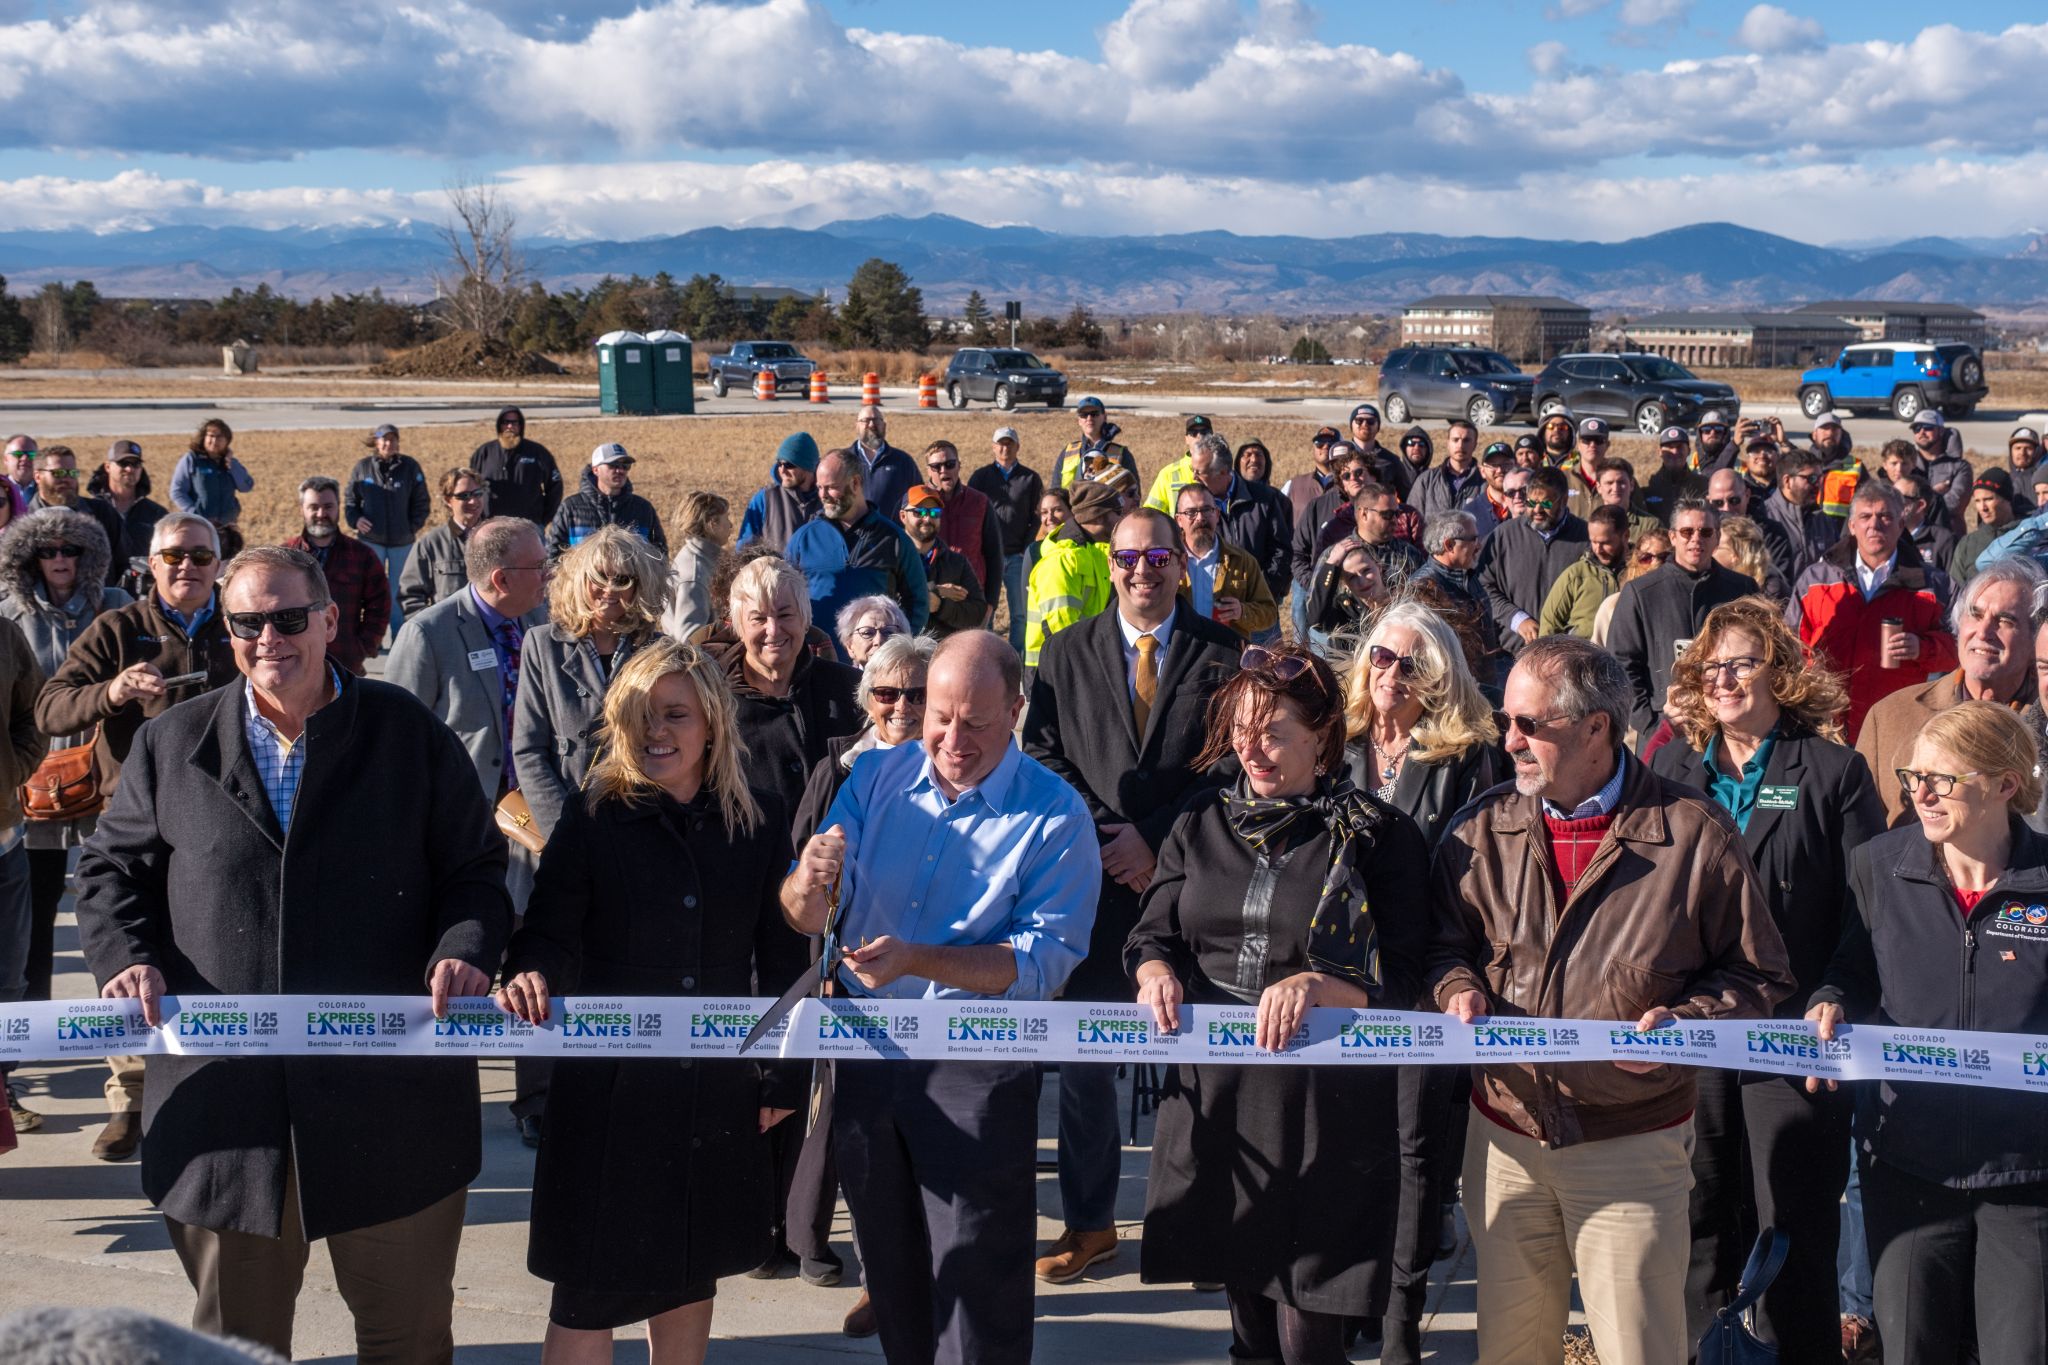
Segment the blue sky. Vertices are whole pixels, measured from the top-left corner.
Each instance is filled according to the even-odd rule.
[[[1689,0],[1371,0],[1313,6],[1301,0],[1033,0],[1027,7],[904,0],[510,0],[500,3],[297,0],[0,0],[0,228],[351,224],[439,218],[443,183],[457,174],[498,182],[534,234],[629,238],[716,224],[814,224],[835,218],[936,211],[1073,232],[1223,230],[1338,235],[1403,228],[1613,239],[1720,218],[1819,243],[1936,233],[1991,236],[2041,228],[2048,157],[2048,28],[2038,0],[1953,6]]]

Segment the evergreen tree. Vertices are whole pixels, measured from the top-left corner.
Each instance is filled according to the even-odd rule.
[[[0,276],[0,364],[18,361],[28,354],[32,344],[33,330],[19,300],[7,292],[5,276]]]
[[[994,337],[991,312],[981,293],[977,290],[971,292],[964,304],[962,317],[967,330],[969,340],[976,345],[989,345]]]
[[[899,265],[872,257],[854,272],[838,314],[838,339],[841,346],[897,350],[904,349],[923,350],[930,342],[930,332],[922,311],[922,295]]]

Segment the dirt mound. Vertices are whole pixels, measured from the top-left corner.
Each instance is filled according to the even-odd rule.
[[[546,357],[473,332],[458,331],[420,347],[396,353],[369,372],[375,376],[432,379],[511,379],[564,373],[563,368]]]

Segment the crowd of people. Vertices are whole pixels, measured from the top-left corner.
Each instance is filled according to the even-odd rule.
[[[2006,462],[1975,469],[1933,412],[1868,460],[1831,416],[1798,441],[1773,420],[1666,428],[1648,478],[1612,452],[1605,422],[1552,417],[1510,444],[1458,420],[1385,443],[1373,403],[1312,437],[1312,468],[1276,485],[1274,452],[1195,417],[1150,482],[1096,398],[1043,475],[1004,426],[978,469],[944,439],[911,456],[871,405],[841,448],[790,434],[744,508],[694,490],[662,522],[616,441],[593,449],[575,491],[513,407],[468,462],[432,479],[382,425],[348,478],[299,485],[302,533],[277,546],[242,543],[238,497],[254,488],[223,422],[202,426],[156,505],[138,445],[116,441],[83,495],[73,451],[10,438],[0,508],[0,687],[10,738],[0,790],[0,1001],[49,996],[53,924],[73,857],[83,954],[101,989],[157,1021],[167,993],[485,995],[537,1026],[569,995],[769,996],[810,974],[851,998],[1138,1002],[1171,1031],[1188,1004],[1256,1006],[1258,1046],[1284,1049],[1318,1005],[1620,1021],[1647,1031],[1695,1018],[2048,1033],[2048,939],[2006,910],[2047,900],[2048,497],[2037,432],[2014,431]],[[1476,1251],[1481,1361],[1559,1363],[1574,1282],[1605,1365],[1679,1365],[1729,1302],[1760,1228],[1790,1239],[1754,1325],[1784,1360],[2033,1365],[2048,1357],[2048,1126],[2035,1096],[1905,1082],[1829,1084],[1641,1061],[1472,1067],[1163,1067],[1137,1264],[1143,1279],[1221,1293],[1234,1360],[1329,1365],[1368,1337],[1391,1365],[1419,1362],[1428,1275],[1466,1222]],[[655,1361],[702,1360],[719,1278],[847,1275],[830,1231],[843,1194],[864,1290],[844,1326],[899,1363],[1028,1361],[1035,1280],[1063,1285],[1124,1252],[1116,1067],[1005,1062],[621,1060],[519,1061],[511,1116],[536,1157],[528,1266],[551,1286],[545,1360],[609,1361],[615,1331],[645,1322]],[[482,1160],[476,1063],[448,1057],[112,1057],[100,1158],[134,1156],[197,1296],[194,1326],[288,1352],[309,1244],[326,1241],[367,1362],[447,1360],[465,1193]],[[1036,1097],[1056,1071],[1059,1236],[1034,1247]],[[10,1088],[12,1128],[40,1123]]]

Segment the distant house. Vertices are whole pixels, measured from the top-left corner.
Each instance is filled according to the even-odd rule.
[[[1547,361],[1562,353],[1586,349],[1590,335],[1591,311],[1586,307],[1556,296],[1486,295],[1437,295],[1412,302],[1402,310],[1401,341],[1403,345],[1470,345],[1498,349],[1516,361]]]
[[[1832,316],[1859,328],[1857,340],[1960,341],[1981,347],[1987,339],[1986,315],[1967,307],[1954,304],[1885,300],[1829,300],[1804,304],[1797,312]]]
[[[1752,312],[1679,312],[1657,313],[1626,324],[1626,348],[1658,354],[1682,364],[1712,367],[1802,367],[1832,358],[1841,347],[1862,339],[1856,325],[1831,316],[1808,312],[1780,313]]]

